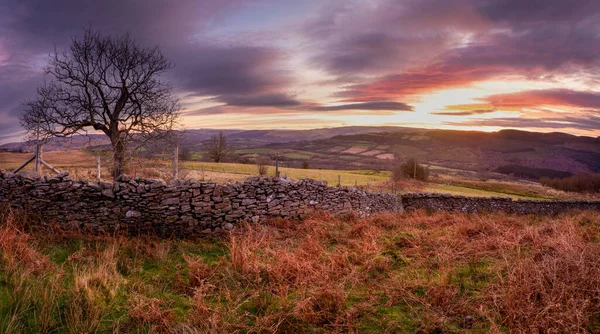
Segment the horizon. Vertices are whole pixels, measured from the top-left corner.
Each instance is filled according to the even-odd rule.
[[[250,131],[308,131],[329,130],[345,128],[390,128],[407,129],[430,131],[447,131],[470,132],[489,133],[487,134],[498,133],[504,131],[514,131],[531,133],[543,135],[552,134],[568,135],[583,138],[600,139],[600,136],[593,137],[595,136],[571,134],[566,132],[554,131],[545,132],[529,131],[521,129],[511,128],[505,128],[498,130],[489,131],[473,129],[468,130],[437,128],[423,128],[403,126],[397,126],[377,125],[373,126],[367,125],[349,125],[351,126],[328,127],[306,128],[295,128],[291,129],[281,128],[260,128],[254,129],[232,128],[201,128],[179,129],[175,131],[182,131],[180,132],[191,131],[237,131],[241,132]],[[20,144],[27,142],[27,140],[15,141],[0,141],[0,149],[3,145]],[[98,132],[83,134],[77,134],[72,137],[93,135],[96,136],[106,136],[102,133]],[[385,133],[385,131],[380,131],[376,129],[375,132],[367,132],[370,133]],[[57,138],[54,139],[70,140],[68,138]],[[223,134],[227,137],[229,134]]]
[[[24,3],[0,0],[0,145],[21,140],[24,133],[18,119],[22,102],[34,96],[35,88],[46,80],[42,70],[55,46],[59,52],[68,46],[72,38],[81,38],[84,27],[90,27],[104,34],[119,35],[129,32],[143,46],[157,45],[176,67],[163,75],[173,86],[184,107],[182,122],[187,129],[300,130],[363,126],[394,126],[412,128],[493,132],[508,129],[542,133],[558,132],[600,138],[600,94],[596,88],[600,82],[600,2],[589,0],[566,1],[458,0],[297,1],[239,0],[170,3],[154,0],[139,4],[133,1],[124,2],[60,1],[50,3],[39,0]]]

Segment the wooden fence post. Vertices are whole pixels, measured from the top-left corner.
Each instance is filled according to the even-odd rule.
[[[100,155],[96,155],[96,179],[99,181],[101,181],[101,159]]]
[[[35,171],[39,174],[41,175],[41,164],[42,156],[41,158],[42,152],[42,145],[38,140],[36,144],[35,163]]]
[[[279,153],[276,153],[276,168],[275,175],[278,179],[280,175],[279,168]]]
[[[178,178],[178,158],[179,146],[180,145],[176,144],[174,149],[174,153],[173,170],[173,176],[174,180],[177,180]]]

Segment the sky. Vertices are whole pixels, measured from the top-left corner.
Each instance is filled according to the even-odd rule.
[[[186,128],[301,129],[359,125],[391,125],[415,127],[491,131],[508,128],[542,132],[558,131],[579,135],[600,136],[600,0],[212,0],[197,1],[189,0],[0,0],[0,143],[18,140],[24,134],[18,119],[24,101],[33,97],[37,86],[50,79],[42,74],[50,53],[63,50],[88,27],[106,34],[130,33],[144,46],[158,46],[175,67],[163,75],[173,86],[182,103],[182,122]]]

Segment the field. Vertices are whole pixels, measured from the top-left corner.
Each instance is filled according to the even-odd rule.
[[[600,214],[596,212],[576,213],[556,217],[512,216],[497,214],[473,215],[423,212],[342,219],[318,213],[302,222],[274,220],[262,225],[244,226],[210,239],[160,240],[152,237],[96,236],[64,231],[52,226],[39,226],[25,215],[6,211],[0,219],[0,333],[42,332],[46,333],[127,332],[215,333],[302,332],[426,333],[541,332],[599,332],[600,326],[597,315],[600,311]]]
[[[402,182],[393,188],[399,192],[422,191],[466,196],[499,197],[510,197],[516,199],[572,199],[589,198],[589,196],[558,191],[530,182],[504,182],[492,180],[484,181],[475,179],[471,176],[465,177],[461,176],[458,170],[446,168],[433,168],[432,173],[432,182],[425,183],[415,187],[404,187]],[[303,178],[309,178],[324,181],[333,186],[338,185],[338,176],[342,186],[358,186],[368,190],[392,192],[392,185],[390,181],[390,172],[373,170],[348,170],[310,169],[279,167],[280,175],[295,180]],[[180,178],[192,178],[207,181],[213,181],[221,183],[242,181],[248,177],[258,175],[257,168],[255,164],[200,162],[196,161],[180,162]],[[44,153],[44,159],[60,170],[68,170],[72,177],[94,179],[95,175],[95,159],[90,152],[77,150],[78,151],[56,151]],[[130,160],[130,174],[138,173],[147,177],[158,177],[168,180],[172,178],[172,161],[168,159],[161,160],[134,159]],[[31,154],[0,152],[0,168],[7,169],[15,168],[28,158]],[[105,156],[103,165],[102,174],[103,178],[110,179],[108,165],[108,160]],[[268,175],[274,176],[275,172],[275,166],[268,166]],[[26,169],[30,170],[34,167],[30,165]]]

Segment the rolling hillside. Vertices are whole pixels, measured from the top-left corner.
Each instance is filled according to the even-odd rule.
[[[412,157],[436,169],[475,173],[479,175],[495,172],[514,174],[521,178],[537,179],[541,176],[563,176],[578,172],[600,172],[600,138],[582,137],[561,133],[539,133],[511,130],[504,130],[491,133],[472,131],[433,130],[396,127],[344,127],[340,128],[305,130],[231,130],[205,129],[186,130],[181,144],[194,152],[194,159],[204,159],[202,143],[219,131],[224,132],[236,153],[229,159],[233,161],[250,162],[261,156],[273,159],[278,152],[282,166],[298,168],[306,161],[311,168],[332,169],[361,169],[388,170],[393,166],[395,158],[402,160]],[[88,137],[78,137],[65,141],[53,140],[44,147],[47,151],[95,147],[109,144],[105,137],[98,135]],[[26,143],[11,143],[0,146],[4,150],[28,149]]]
[[[334,136],[330,138],[299,142],[273,143],[260,147],[256,147],[251,151],[240,151],[252,155],[268,152],[278,151],[292,165],[307,159],[314,167],[323,168],[363,168],[386,169],[392,165],[394,157],[401,160],[414,157],[419,161],[436,167],[479,172],[506,171],[523,171],[521,177],[536,179],[541,175],[552,174],[554,170],[570,173],[580,172],[600,172],[600,138],[581,137],[560,133],[535,133],[511,130],[505,130],[493,133],[439,130],[401,129],[397,131]]]

